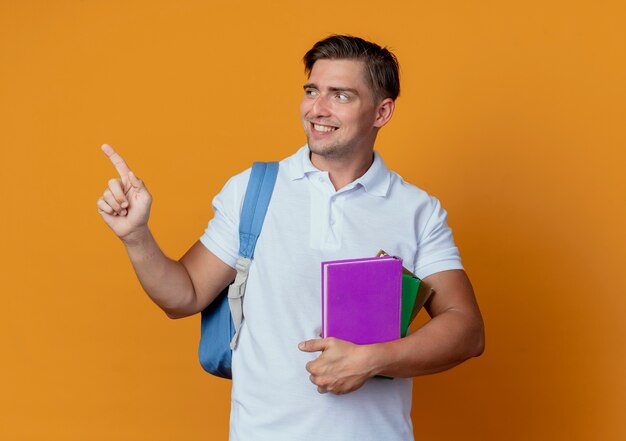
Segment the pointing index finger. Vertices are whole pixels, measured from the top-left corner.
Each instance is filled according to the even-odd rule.
[[[122,157],[108,144],[104,144],[102,147],[103,152],[106,154],[113,164],[121,177],[125,177],[129,175],[130,169],[127,165]]]

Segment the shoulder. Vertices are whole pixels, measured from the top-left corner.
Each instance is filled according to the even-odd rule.
[[[252,174],[252,170],[253,162],[251,162],[249,167],[229,178],[223,186],[216,198],[221,199],[226,199],[232,201],[237,205],[241,205]],[[279,176],[290,173],[294,170],[294,164],[298,162],[298,158],[300,151],[296,152],[298,153],[279,161],[261,160],[257,162],[277,162],[279,165]]]
[[[231,200],[229,199],[237,200],[243,197],[244,194],[251,175],[251,168],[248,168],[234,175],[226,181],[219,193],[218,193],[215,198]]]
[[[402,203],[406,203],[421,210],[433,211],[441,204],[437,198],[421,188],[407,181],[399,174],[391,170],[389,170],[390,179],[389,196],[395,202]]]
[[[279,164],[279,174],[289,174],[298,173],[298,166],[302,161],[302,157],[305,153],[306,146],[301,148],[296,152],[290,156],[279,160],[259,159],[253,162],[264,162],[267,163],[274,162]],[[243,189],[245,191],[251,176],[253,161],[251,162],[249,167],[231,177],[223,187],[234,191]]]

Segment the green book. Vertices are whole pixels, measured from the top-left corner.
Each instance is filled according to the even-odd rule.
[[[401,337],[405,337],[407,335],[410,324],[412,321],[414,308],[418,293],[421,280],[418,278],[408,274],[402,274],[402,299],[401,322]]]
[[[402,296],[401,319],[401,338],[405,337],[408,333],[409,327],[434,290],[421,281],[421,280],[407,269],[402,267]],[[389,255],[384,251],[380,249],[376,256],[385,256]],[[391,380],[394,378],[381,375],[377,375],[376,378]]]
[[[402,299],[401,322],[401,338],[405,337],[408,333],[409,327],[417,315],[434,291],[434,290],[421,281],[420,279],[407,269],[403,267],[402,272]],[[389,256],[385,251],[379,250],[376,256]]]

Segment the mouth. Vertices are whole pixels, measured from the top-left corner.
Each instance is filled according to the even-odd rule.
[[[338,127],[320,124],[311,122],[311,126],[314,131],[322,133],[327,133],[335,131]]]

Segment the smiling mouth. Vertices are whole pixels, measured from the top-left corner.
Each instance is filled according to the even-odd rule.
[[[322,132],[331,132],[337,130],[337,127],[328,126],[314,123],[312,123],[312,125],[315,131]]]

